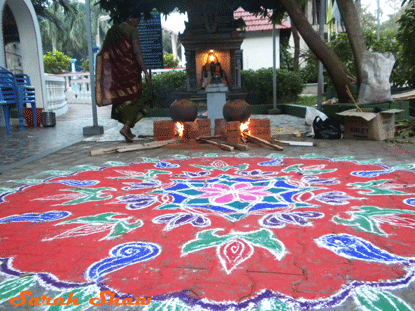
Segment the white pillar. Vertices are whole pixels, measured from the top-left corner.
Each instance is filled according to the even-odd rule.
[[[178,52],[177,54],[178,46],[178,38],[177,34],[173,33],[171,33],[172,49],[173,58],[176,60],[177,58],[178,60]]]
[[[207,97],[207,107],[208,117],[211,121],[211,131],[212,137],[214,134],[215,119],[223,119],[223,108],[226,102],[226,94],[229,88],[225,84],[222,83],[218,84],[209,84],[206,89]]]

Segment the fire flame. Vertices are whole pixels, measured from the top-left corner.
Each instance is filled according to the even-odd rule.
[[[250,122],[250,119],[249,119],[245,122],[240,124],[240,129],[241,133],[248,132],[246,133],[250,134],[249,126]]]
[[[184,124],[181,122],[176,122],[176,132],[178,133],[179,137],[183,137],[184,129]]]

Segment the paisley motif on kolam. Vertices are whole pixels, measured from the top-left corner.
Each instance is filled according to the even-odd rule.
[[[391,310],[412,310],[408,303],[390,291],[407,286],[413,282],[415,267],[415,164],[387,166],[376,160],[358,161],[350,157],[333,159],[311,154],[296,158],[273,154],[266,157],[253,157],[246,154],[227,156],[209,155],[192,159],[181,155],[168,160],[142,158],[141,162],[130,164],[111,162],[105,167],[77,167],[72,170],[45,172],[45,179],[23,180],[18,188],[0,188],[0,206],[1,270],[5,278],[0,284],[0,291],[10,297],[18,297],[20,292],[37,285],[66,297],[71,292],[86,309],[90,298],[99,297],[100,291],[109,290],[121,299],[151,297],[151,303],[144,310],[307,310],[340,306],[348,299],[369,310],[387,306]],[[0,297],[0,304],[8,304],[6,297]]]

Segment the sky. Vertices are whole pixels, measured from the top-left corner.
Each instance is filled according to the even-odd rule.
[[[161,20],[162,26],[165,27],[170,30],[177,32],[183,33],[185,26],[184,22],[188,20],[187,18],[187,14],[173,13],[172,13],[167,16],[167,20],[166,21],[165,16],[162,15]]]
[[[394,11],[392,7],[387,3],[393,3],[398,10],[401,6],[402,0],[388,0],[390,1],[383,0],[379,0],[380,8],[382,13],[381,17],[381,21],[383,22],[388,20],[389,18],[388,14],[389,15],[394,14]],[[377,0],[361,0],[362,6],[362,8],[368,7],[369,12],[370,12],[375,16],[377,16]]]

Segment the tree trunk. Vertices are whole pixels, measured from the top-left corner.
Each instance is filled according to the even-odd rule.
[[[352,50],[354,57],[354,61],[357,74],[357,82],[359,86],[360,84],[362,75],[361,71],[362,67],[363,53],[367,50],[359,18],[359,15],[356,6],[353,2],[353,0],[336,0],[345,25],[347,34]]]
[[[331,78],[339,99],[339,103],[346,103],[350,101],[347,91],[347,87],[351,90],[351,85],[346,72],[345,68],[343,64],[312,27],[306,18],[296,0],[280,0],[285,7],[292,21],[311,50],[323,64]]]
[[[300,37],[297,29],[293,23],[291,26],[293,36],[294,44],[294,48],[293,71],[295,72],[299,72],[299,66],[300,48]]]

